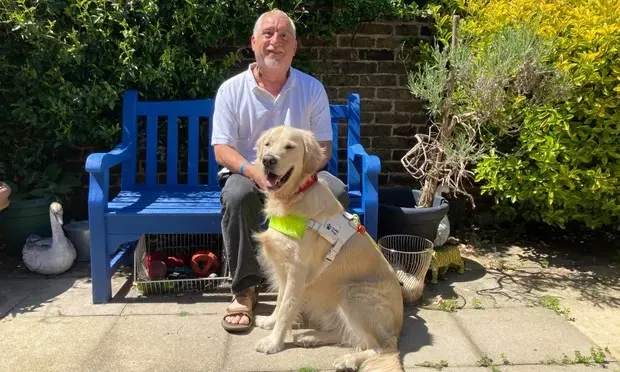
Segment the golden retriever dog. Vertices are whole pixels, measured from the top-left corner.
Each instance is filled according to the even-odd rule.
[[[347,240],[331,263],[326,268],[322,268],[331,244],[314,230],[306,229],[302,236],[293,237],[271,228],[253,235],[260,246],[259,260],[270,283],[278,293],[276,308],[270,316],[256,316],[256,325],[272,332],[257,343],[256,350],[269,355],[283,350],[284,340],[300,317],[305,318],[314,329],[294,336],[294,343],[301,347],[335,344],[350,346],[357,351],[338,358],[333,365],[336,370],[382,371],[403,371],[397,346],[403,321],[403,299],[400,284],[394,271],[367,233],[357,232]],[[303,220],[323,221],[341,213],[343,207],[323,181],[307,184],[308,180],[315,180],[317,169],[324,158],[324,152],[311,132],[286,126],[278,126],[263,133],[257,143],[257,165],[267,178],[264,212],[267,219],[294,215]]]

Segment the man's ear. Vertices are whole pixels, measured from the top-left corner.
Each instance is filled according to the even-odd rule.
[[[315,138],[312,132],[308,131],[303,131],[302,136],[303,141],[305,149],[303,170],[304,174],[311,174],[318,171],[318,167],[322,164],[325,154],[323,149]]]

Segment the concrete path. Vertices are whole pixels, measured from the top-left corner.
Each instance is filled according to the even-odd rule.
[[[268,332],[256,328],[248,334],[230,335],[221,328],[220,320],[230,296],[197,294],[143,297],[132,286],[131,277],[120,273],[113,279],[115,299],[107,305],[92,305],[88,268],[82,263],[66,274],[55,278],[43,278],[3,263],[0,279],[0,370],[9,372],[74,371],[306,371],[331,370],[333,359],[349,351],[341,347],[297,348],[290,344],[280,353],[267,356],[254,351],[254,344]],[[620,355],[620,290],[617,280],[617,269],[612,267],[607,282],[588,279],[609,268],[605,265],[576,270],[542,267],[532,260],[502,258],[498,267],[497,257],[479,256],[463,247],[462,252],[468,256],[466,273],[462,275],[450,272],[447,279],[436,286],[427,284],[424,303],[407,309],[400,345],[402,359],[407,371],[444,371],[448,372],[501,371],[514,372],[537,371],[587,371],[601,369],[620,371],[616,360]],[[273,308],[275,296],[266,294],[256,311],[267,315]]]

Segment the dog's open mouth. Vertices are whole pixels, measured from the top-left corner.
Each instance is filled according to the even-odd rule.
[[[290,168],[285,174],[281,176],[269,171],[266,173],[267,187],[271,190],[276,190],[283,186],[288,180],[292,174],[293,168]]]

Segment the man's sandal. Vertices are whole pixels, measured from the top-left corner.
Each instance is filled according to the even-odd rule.
[[[226,312],[221,321],[222,327],[229,332],[236,332],[249,330],[253,326],[254,320],[253,311],[258,301],[258,290],[254,289],[238,295],[234,295],[231,304],[226,310]],[[233,316],[238,316],[247,316],[249,320],[249,324],[233,324],[226,321],[226,317]],[[234,303],[236,299],[237,304]]]

